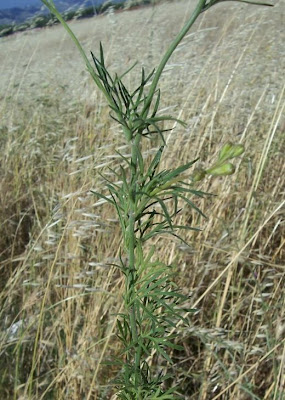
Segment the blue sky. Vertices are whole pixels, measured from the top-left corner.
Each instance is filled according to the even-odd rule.
[[[41,7],[43,3],[39,0],[0,0],[0,10],[3,9],[7,9],[15,7],[23,8],[29,6],[36,6]],[[88,2],[86,0],[62,0],[63,2],[72,4],[77,3],[79,4],[86,3]],[[89,0],[88,3],[94,4],[95,5],[99,3],[101,3],[104,1],[93,0]],[[56,5],[56,3],[60,0],[54,0]]]
[[[15,7],[19,7],[22,8],[26,6],[34,5],[41,6],[41,1],[39,0],[0,0],[0,9],[6,9]]]

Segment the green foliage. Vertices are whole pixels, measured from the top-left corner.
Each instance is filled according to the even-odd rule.
[[[202,216],[205,216],[194,203],[192,197],[202,197],[206,194],[196,190],[193,185],[197,179],[192,179],[189,170],[197,160],[192,161],[171,170],[159,170],[165,145],[164,135],[166,131],[164,123],[168,121],[175,121],[183,125],[186,123],[170,116],[158,114],[161,94],[157,86],[165,66],[172,53],[201,13],[221,1],[211,0],[200,0],[190,18],[169,47],[157,68],[147,74],[142,68],[140,83],[135,89],[127,88],[123,79],[135,65],[120,76],[111,74],[106,68],[103,47],[101,43],[99,57],[92,54],[94,65],[91,64],[78,40],[56,9],[52,0],[42,0],[66,28],[79,50],[95,83],[105,96],[109,104],[111,117],[119,123],[132,155],[128,158],[119,153],[121,160],[119,171],[112,170],[118,183],[111,181],[105,176],[105,193],[93,191],[95,195],[113,206],[119,219],[123,240],[120,252],[120,264],[116,266],[121,270],[125,278],[124,310],[117,318],[117,335],[123,346],[121,358],[115,362],[122,367],[122,374],[116,382],[118,389],[118,398],[126,400],[153,399],[174,399],[175,388],[163,390],[163,382],[169,377],[153,370],[148,360],[154,351],[168,363],[172,363],[168,350],[183,350],[174,342],[178,334],[171,333],[179,322],[189,323],[183,316],[193,310],[185,306],[188,299],[172,281],[172,267],[154,258],[155,246],[145,247],[154,237],[167,234],[184,241],[180,234],[181,230],[197,230],[197,228],[176,224],[176,218],[186,204]],[[239,145],[226,144],[220,152],[218,162],[211,168],[199,174],[203,177],[207,174],[225,175],[233,172],[232,164],[227,161],[242,153],[243,149]],[[151,160],[146,161],[142,152],[142,141],[154,135],[160,137],[161,145]]]
[[[184,320],[183,313],[192,311],[183,306],[189,298],[182,294],[171,280],[171,268],[158,260],[153,260],[155,250],[153,246],[147,254],[143,253],[146,242],[159,235],[169,234],[184,241],[178,231],[182,229],[198,229],[175,224],[175,218],[181,211],[179,205],[181,201],[203,214],[188,197],[188,195],[201,197],[205,194],[195,190],[187,180],[187,172],[194,164],[195,160],[172,170],[163,170],[159,172],[159,167],[165,146],[164,135],[165,130],[160,125],[163,121],[174,120],[184,125],[184,123],[168,115],[157,116],[160,98],[160,91],[156,90],[152,98],[153,102],[148,102],[148,94],[146,86],[154,75],[154,71],[147,75],[142,68],[140,85],[132,91],[128,90],[122,80],[129,70],[121,76],[112,77],[105,67],[103,48],[100,44],[100,55],[99,59],[92,55],[95,67],[92,76],[103,85],[111,110],[111,116],[121,125],[126,141],[131,144],[132,158],[128,159],[120,154],[122,160],[119,172],[111,170],[121,184],[116,184],[105,178],[107,193],[92,192],[113,206],[116,210],[120,222],[124,245],[122,250],[129,259],[126,263],[121,255],[121,262],[118,266],[125,276],[126,288],[124,297],[125,313],[120,314],[117,322],[118,336],[124,347],[123,378],[117,382],[122,399],[153,398],[164,399],[173,398],[170,392],[162,393],[159,388],[164,378],[153,374],[146,360],[154,350],[168,362],[172,363],[166,349],[181,349],[174,343],[175,335],[169,333],[180,320]],[[150,161],[146,164],[139,141],[153,135],[159,135],[162,144]]]
[[[183,122],[169,116],[157,116],[160,98],[160,90],[155,91],[156,97],[152,111],[151,104],[148,103],[148,98],[145,92],[145,88],[153,76],[154,70],[146,77],[144,69],[142,69],[141,76],[141,83],[136,89],[130,92],[124,84],[122,78],[128,74],[135,65],[128,70],[121,76],[116,75],[113,79],[105,67],[103,49],[102,44],[100,44],[100,58],[98,59],[91,53],[95,65],[95,69],[92,73],[93,78],[102,84],[111,109],[115,112],[115,116],[111,115],[122,127],[123,132],[128,142],[134,139],[136,135],[148,137],[153,134],[159,134],[163,142],[164,141],[163,134],[164,130],[159,127],[159,122],[170,120],[184,124]],[[138,154],[140,163],[143,157]],[[141,171],[144,169],[141,164]]]
[[[0,25],[0,37],[8,36],[9,35],[13,33],[14,31],[14,26],[12,25]]]

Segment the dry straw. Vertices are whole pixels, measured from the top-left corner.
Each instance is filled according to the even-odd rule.
[[[76,37],[56,9],[52,1],[42,0],[64,25],[80,52],[95,83],[107,99],[111,113],[111,117],[119,122],[130,154],[123,154],[119,148],[116,153],[121,162],[118,169],[109,171],[111,178],[106,175],[102,176],[104,184],[104,192],[93,191],[94,195],[102,200],[100,204],[108,203],[115,208],[121,229],[123,241],[119,253],[119,263],[110,260],[109,264],[120,270],[125,278],[124,306],[117,318],[117,335],[123,345],[122,356],[110,361],[111,365],[117,365],[122,372],[114,384],[117,388],[117,397],[123,399],[174,399],[176,387],[167,388],[167,379],[171,376],[155,369],[149,360],[155,353],[165,359],[166,365],[171,365],[171,351],[179,351],[184,349],[176,343],[177,336],[175,329],[179,323],[189,324],[188,314],[196,311],[189,306],[189,300],[172,281],[172,267],[155,258],[156,252],[152,242],[156,236],[171,235],[188,245],[179,231],[184,230],[194,230],[198,228],[180,224],[176,222],[185,204],[203,217],[202,211],[194,204],[193,197],[202,197],[206,194],[195,189],[195,184],[209,174],[214,176],[229,175],[235,171],[231,160],[243,153],[243,146],[230,143],[226,143],[219,152],[216,163],[207,169],[198,169],[189,173],[196,160],[187,163],[175,169],[161,169],[161,164],[166,147],[165,136],[167,121],[173,121],[185,126],[184,122],[167,115],[162,116],[159,112],[161,96],[158,84],[167,62],[200,14],[221,1],[199,1],[192,15],[170,46],[156,69],[149,73],[142,69],[139,85],[135,88],[127,88],[124,81],[131,69],[120,75],[113,76],[106,66],[103,47],[101,44],[98,58],[92,54],[93,65],[89,60]],[[61,222],[61,215],[55,218],[49,225],[49,244],[59,239],[58,251],[65,232],[60,236],[52,230]],[[155,154],[149,152],[147,156],[142,151],[144,139],[154,139],[160,143]],[[36,354],[41,333],[38,329],[34,346],[34,361],[29,380],[29,388],[31,396],[36,365]],[[237,351],[241,348],[233,342],[225,344]],[[47,293],[45,294],[40,315],[40,322],[43,315]],[[95,219],[94,228],[101,229],[96,222],[96,215],[91,215]],[[84,163],[84,157],[77,159],[77,163]],[[84,229],[81,225],[80,235],[84,235]],[[57,259],[57,253],[52,265],[53,269]],[[83,287],[74,283],[73,288]],[[51,285],[52,273],[47,285]],[[63,282],[60,287],[64,288]]]

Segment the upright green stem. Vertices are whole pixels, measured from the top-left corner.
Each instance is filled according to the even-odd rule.
[[[197,5],[192,14],[190,18],[178,34],[170,45],[163,57],[155,73],[149,92],[143,111],[143,115],[147,114],[147,112],[151,103],[160,78],[166,64],[176,48],[182,40],[194,23],[200,14],[208,9],[214,5],[227,0],[210,0],[207,5],[207,0],[199,0]],[[237,1],[246,3],[251,4],[269,6],[273,6],[273,4],[265,3],[252,0],[235,0]]]
[[[128,310],[129,314],[132,339],[135,350],[135,384],[138,386],[139,382],[140,370],[139,372],[141,353],[139,347],[137,346],[138,340],[138,336],[136,312],[136,307],[133,301],[135,296],[134,289],[134,285],[136,278],[135,253],[136,243],[135,229],[136,209],[136,191],[137,165],[138,151],[141,137],[138,133],[131,141],[131,173],[130,180],[129,203],[128,239],[127,247],[129,259],[129,278],[127,282],[126,290],[128,294],[128,302],[132,302],[130,309]]]
[[[181,41],[187,33],[198,17],[201,13],[206,4],[206,0],[199,0],[199,1],[189,20],[188,21],[181,30],[170,45],[168,49],[164,55],[155,73],[149,92],[146,103],[143,110],[143,114],[147,113],[149,107],[151,103],[160,78],[166,64],[176,48]]]
[[[135,234],[134,229],[135,231],[135,216],[134,211],[132,206],[129,212],[129,227],[128,225],[129,233],[128,247],[129,265],[129,278],[127,283],[127,287],[126,289],[129,295],[128,303],[134,303],[133,302],[133,291],[136,272],[135,267]],[[132,304],[129,311],[130,315],[130,323],[133,340],[136,344],[138,337],[137,333],[136,320],[136,316],[134,304]]]

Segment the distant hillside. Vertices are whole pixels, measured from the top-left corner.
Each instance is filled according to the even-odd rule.
[[[40,0],[25,0],[27,1],[19,0],[5,0],[1,1],[0,12],[0,25],[8,25],[14,23],[20,23],[24,22],[28,19],[33,18],[38,15],[42,15],[48,12],[45,6],[41,2]],[[105,2],[105,0],[63,0],[65,1],[58,0],[54,0],[55,3],[59,11],[62,12],[69,10],[73,10],[81,8],[94,7],[94,8]]]
[[[41,11],[41,7],[33,6],[28,6],[30,7],[22,8],[17,7],[13,8],[0,10],[0,25],[6,25],[14,23],[18,23],[26,21],[29,18],[33,17],[38,14],[42,13],[45,11]]]

